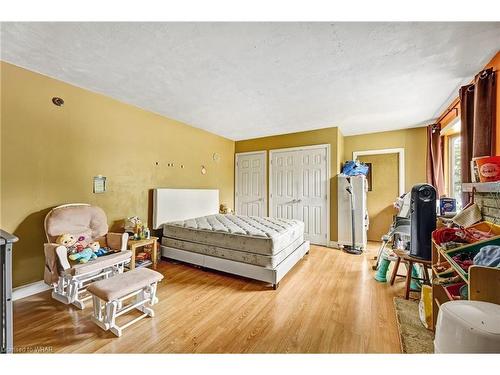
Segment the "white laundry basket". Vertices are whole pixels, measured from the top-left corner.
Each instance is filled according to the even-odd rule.
[[[450,301],[441,305],[439,311],[436,328],[436,333],[434,343],[435,353],[500,353],[500,305],[485,302],[475,301]]]

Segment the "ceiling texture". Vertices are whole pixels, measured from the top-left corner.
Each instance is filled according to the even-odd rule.
[[[346,135],[358,134],[421,126],[432,122],[457,95],[460,85],[467,83],[500,50],[500,23],[334,23],[301,22],[297,23],[1,23],[1,59],[8,62],[145,109],[234,140],[238,140],[336,126]]]

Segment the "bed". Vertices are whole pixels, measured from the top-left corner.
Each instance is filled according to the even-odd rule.
[[[219,214],[219,191],[212,189],[155,189],[153,196],[153,228],[162,230],[160,249],[163,257],[181,261],[211,269],[238,275],[270,283],[275,290],[286,273],[309,251],[309,242],[304,240],[304,223],[300,221],[275,218]]]

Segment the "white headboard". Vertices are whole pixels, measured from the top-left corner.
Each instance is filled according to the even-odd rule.
[[[219,213],[219,189],[177,189],[161,188],[159,189],[154,189],[153,196],[153,225],[154,229],[158,229],[163,223],[188,219],[202,216],[215,214]]]

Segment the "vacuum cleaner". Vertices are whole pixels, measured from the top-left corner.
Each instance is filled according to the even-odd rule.
[[[352,245],[344,245],[343,250],[348,253],[358,255],[362,254],[363,251],[361,247],[356,247],[355,232],[355,200],[354,196],[351,182],[350,178],[347,178],[348,185],[345,190],[348,192],[350,197],[351,213],[351,223],[352,241]]]

